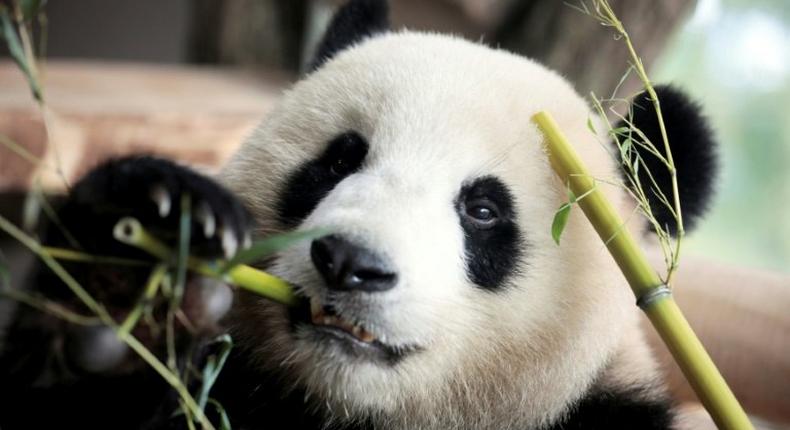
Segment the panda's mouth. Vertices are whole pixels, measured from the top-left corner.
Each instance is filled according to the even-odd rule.
[[[291,321],[295,336],[314,343],[334,345],[351,356],[376,362],[392,365],[418,349],[411,346],[396,346],[385,344],[372,332],[359,323],[352,322],[342,316],[330,305],[322,304],[317,298],[309,299],[303,298],[298,306],[291,309]]]
[[[371,344],[377,341],[377,337],[359,324],[355,324],[337,315],[333,307],[327,305],[323,305],[316,299],[310,300],[311,316],[311,321],[314,326],[318,328],[336,329],[350,335],[360,341],[369,344]]]

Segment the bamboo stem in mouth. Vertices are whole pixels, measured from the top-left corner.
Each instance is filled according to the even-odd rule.
[[[258,269],[245,265],[239,264],[226,271],[220,270],[224,266],[221,261],[211,262],[190,256],[187,263],[189,269],[202,275],[217,278],[236,286],[281,303],[288,305],[294,305],[297,301],[292,286],[283,280]],[[160,241],[147,231],[138,220],[127,216],[117,222],[112,233],[116,239],[124,243],[141,249],[163,261],[170,261],[175,254],[169,247]]]

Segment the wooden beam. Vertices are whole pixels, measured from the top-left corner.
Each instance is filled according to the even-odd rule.
[[[149,64],[51,61],[47,64],[45,88],[50,121],[51,141],[48,142],[41,111],[33,102],[24,79],[12,63],[5,61],[0,64],[0,132],[48,164],[55,164],[55,147],[66,177],[71,183],[97,163],[107,158],[133,153],[149,153],[174,158],[208,171],[214,171],[229,157],[259,120],[271,109],[288,77],[270,72],[245,72],[219,68],[147,65]],[[0,143],[0,190],[27,188],[33,179],[35,167]],[[48,191],[62,190],[62,181],[47,168],[41,178]]]

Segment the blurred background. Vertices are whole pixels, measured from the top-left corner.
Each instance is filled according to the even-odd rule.
[[[52,126],[66,171],[75,176],[106,156],[144,150],[177,157],[211,170],[222,162],[278,98],[280,89],[296,79],[338,1],[316,0],[117,0],[51,0],[46,5],[47,98],[55,117]],[[790,14],[788,0],[684,0],[650,1],[616,0],[611,2],[635,41],[656,82],[672,82],[686,89],[703,104],[722,142],[723,175],[711,214],[687,243],[691,252],[738,264],[790,272]],[[624,46],[592,18],[569,6],[578,3],[549,0],[394,0],[392,4],[394,27],[449,32],[534,57],[571,79],[581,94],[609,95],[627,68]],[[49,154],[40,118],[20,75],[11,62],[0,62],[0,131],[42,157]],[[27,188],[33,176],[31,166],[0,148],[0,188]],[[618,95],[627,96],[638,87],[631,79]]]
[[[790,271],[790,150],[790,2],[785,0],[700,0],[692,15],[673,35],[670,42],[653,65],[653,76],[655,80],[676,82],[689,90],[703,103],[722,144],[722,176],[717,198],[708,218],[692,236],[688,246],[691,251],[733,263]]]

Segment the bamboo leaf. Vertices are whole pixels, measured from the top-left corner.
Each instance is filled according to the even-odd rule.
[[[621,161],[627,163],[631,158],[632,139],[629,137],[625,137],[619,146]]]
[[[614,135],[622,135],[628,133],[630,129],[630,127],[624,126],[623,127],[619,127],[611,129],[610,133]]]
[[[230,260],[226,263],[220,272],[226,272],[235,266],[241,264],[249,264],[276,253],[285,249],[300,241],[314,239],[328,234],[328,230],[324,229],[314,229],[310,230],[297,231],[276,235],[270,236],[265,239],[254,242],[250,248],[240,251]]]
[[[559,245],[561,236],[567,224],[572,204],[571,203],[567,203],[562,206],[559,209],[555,214],[552,224],[551,229],[552,237],[557,245]]]
[[[219,430],[232,430],[231,424],[227,414],[223,406],[213,398],[210,398],[209,401],[215,408],[220,417],[220,423]]]
[[[624,153],[628,153],[629,152],[632,145],[632,139],[630,138],[625,138],[622,143],[621,145],[621,149]]]
[[[191,195],[186,193],[181,196],[180,206],[179,229],[176,268],[176,282],[175,282],[173,299],[171,303],[171,310],[177,309],[180,305],[183,297],[187,276],[187,269],[191,237],[191,222],[192,218],[191,205]]]
[[[205,406],[209,400],[209,394],[211,389],[215,383],[226,361],[233,346],[232,338],[226,334],[217,338],[214,343],[219,345],[219,351],[215,354],[210,355],[207,360],[203,370],[202,379],[203,383],[199,394],[196,399],[201,410],[205,410]]]
[[[576,203],[577,199],[575,195],[572,190],[568,186],[567,192],[569,203],[570,204]]]
[[[597,131],[596,131],[592,121],[592,117],[590,116],[588,116],[587,123],[587,127],[593,134],[597,134]]]
[[[41,90],[38,82],[33,72],[31,67],[28,63],[17,32],[7,8],[0,5],[0,34],[6,43],[10,55],[25,76],[35,99],[40,102],[41,100]]]

